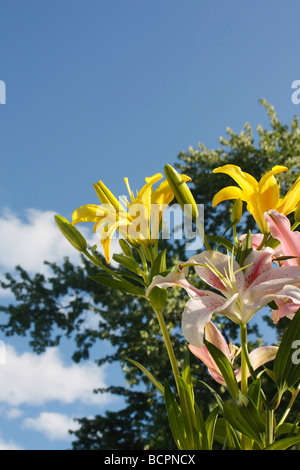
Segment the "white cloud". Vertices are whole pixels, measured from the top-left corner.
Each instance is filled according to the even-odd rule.
[[[26,270],[30,272],[48,272],[43,262],[46,260],[51,262],[55,261],[60,263],[66,255],[74,262],[80,262],[79,254],[64,237],[59,230],[54,220],[55,211],[43,211],[36,209],[27,209],[24,214],[25,219],[20,218],[9,209],[5,209],[0,216],[0,263],[1,271],[6,270],[13,270],[16,265],[20,265]],[[91,223],[85,226],[81,224],[79,228],[80,232],[84,235],[90,245],[98,244],[99,251],[103,254],[102,246],[99,242],[99,233],[93,234]],[[121,251],[117,239],[112,239],[111,248],[112,253]]]
[[[51,412],[41,412],[38,417],[34,418],[28,418],[24,419],[23,423],[23,427],[39,432],[45,435],[48,439],[53,440],[71,440],[72,438],[68,431],[73,430],[74,431],[78,429],[80,425],[68,416],[63,414]]]
[[[0,438],[0,450],[23,450],[23,448],[18,444],[13,441],[14,440],[4,441],[4,440]]]
[[[55,212],[51,211],[42,211],[35,209],[29,209],[25,211],[25,220],[23,220],[9,210],[9,209],[5,209],[0,217],[0,264],[6,269],[12,270],[18,264],[30,272],[37,272],[45,269],[43,264],[44,260],[53,261],[57,261],[62,260],[64,256],[68,256],[74,260],[79,260],[78,253],[67,241],[62,235],[55,224],[54,218]]]
[[[73,264],[77,265],[81,263],[80,254],[65,238],[56,225],[54,219],[55,211],[43,211],[36,209],[27,209],[24,213],[24,218],[19,217],[9,209],[4,209],[0,215],[0,276],[7,272],[14,273],[15,268],[18,264],[30,274],[41,273],[48,277],[52,272],[48,266],[44,264],[44,261],[62,263],[64,257],[68,257]],[[86,239],[89,246],[98,245],[98,251],[103,254],[103,250],[100,241],[99,233],[92,233],[92,224],[82,225],[78,228]],[[111,254],[120,252],[119,243],[117,239],[112,239],[111,244]],[[6,289],[0,288],[0,297],[12,298],[12,294]],[[113,261],[112,265],[117,265]]]
[[[101,387],[105,387],[105,382],[104,369],[91,362],[83,364],[74,364],[68,365],[64,364],[61,354],[57,348],[48,349],[45,353],[38,355],[27,352],[19,355],[13,347],[7,345],[6,352],[6,365],[0,365],[0,402],[12,407],[17,407],[24,404],[39,406],[51,401],[56,401],[67,404],[71,404],[78,401],[88,405],[97,405],[102,406],[113,400],[112,396],[108,394],[97,394],[93,393],[93,389]]]
[[[0,409],[0,414],[5,418],[9,420],[20,418],[22,415],[23,417],[23,412],[21,409],[17,408],[7,408],[7,406],[1,406]]]

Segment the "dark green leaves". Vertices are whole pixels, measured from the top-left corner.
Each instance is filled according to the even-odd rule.
[[[97,275],[88,276],[92,279],[101,284],[105,285],[110,288],[120,290],[127,293],[139,296],[144,296],[145,294],[145,290],[129,282],[124,279],[119,279],[115,278],[102,274],[95,274]]]
[[[274,362],[274,377],[280,393],[281,394],[289,388],[296,384],[300,379],[300,355],[299,351],[300,345],[300,309],[299,309],[288,327],[283,337]],[[298,347],[298,353],[296,352]]]
[[[225,402],[223,407],[224,411],[224,415],[227,421],[237,430],[246,436],[253,440],[262,448],[264,444],[263,441],[263,435],[266,429],[265,424],[262,420],[257,409],[252,400],[248,397],[240,393],[238,402],[231,400]]]

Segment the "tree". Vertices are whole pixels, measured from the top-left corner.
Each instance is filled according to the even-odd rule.
[[[256,127],[257,135],[256,137],[250,124],[246,122],[242,131],[237,135],[229,126],[226,130],[228,138],[219,137],[221,147],[217,149],[208,149],[204,143],[199,143],[197,150],[189,146],[188,152],[181,152],[178,156],[179,162],[176,166],[184,173],[192,177],[192,190],[197,202],[205,205],[205,229],[207,233],[214,234],[229,223],[228,218],[230,202],[224,203],[213,210],[211,203],[216,192],[222,188],[233,183],[231,178],[223,174],[213,174],[212,170],[220,166],[231,164],[240,166],[243,171],[251,174],[258,180],[275,165],[287,166],[290,170],[275,176],[281,185],[282,194],[285,194],[300,173],[300,144],[299,119],[296,115],[291,122],[290,127],[281,123],[278,118],[274,108],[263,98],[259,103],[264,106],[270,121],[270,129],[264,129],[260,124]],[[247,227],[257,231],[252,215],[248,214],[245,219],[244,223],[241,227],[241,231]]]
[[[130,384],[129,388],[114,386],[96,392],[101,393],[107,391],[122,396],[126,406],[118,412],[106,412],[104,416],[97,416],[92,419],[84,418],[79,420],[81,427],[75,433],[74,449],[171,449],[175,448],[169,428],[163,400],[142,372],[124,358],[130,358],[144,365],[158,379],[162,381],[166,378],[172,383],[169,362],[157,322],[149,305],[143,298],[136,299],[123,292],[117,291],[112,295],[110,290],[90,279],[89,275],[96,274],[95,266],[83,258],[81,266],[75,266],[66,258],[61,264],[47,263],[52,273],[48,278],[40,274],[30,277],[22,267],[17,267],[17,277],[6,273],[6,280],[1,283],[2,288],[7,289],[14,295],[16,303],[0,307],[0,311],[6,314],[7,322],[0,327],[6,335],[30,335],[30,345],[37,354],[43,352],[46,347],[58,345],[62,336],[74,339],[76,347],[72,358],[77,362],[89,358],[91,348],[97,341],[106,341],[111,347],[106,356],[96,359],[99,365],[121,362],[126,380]],[[227,128],[228,139],[220,138],[221,149],[208,150],[203,143],[198,148],[179,153],[177,165],[181,172],[192,176],[192,190],[197,202],[205,205],[205,228],[207,233],[219,235],[228,224],[228,203],[221,204],[215,212],[211,207],[211,201],[215,193],[227,184],[223,176],[211,174],[214,168],[229,163],[238,165],[258,179],[274,165],[281,164],[289,167],[289,171],[280,175],[283,193],[289,188],[299,172],[300,140],[298,118],[294,117],[290,128],[280,123],[272,106],[262,100],[270,119],[270,130],[257,126],[258,138],[257,145],[250,124],[245,124],[244,129],[239,135]],[[168,328],[172,335],[172,342],[181,368],[187,351],[186,343],[181,334],[180,321],[185,302],[184,293],[177,288],[168,293],[168,301],[164,314]],[[177,242],[172,244],[162,241],[168,248],[168,266],[172,266],[179,259],[185,259],[184,246]],[[196,387],[197,400],[205,416],[212,405],[212,395],[204,388]],[[203,365],[191,356],[191,365],[196,382],[204,379],[209,385],[212,381]],[[222,328],[224,334],[238,342],[235,324],[218,317],[218,326]],[[83,328],[86,312],[91,312],[98,317],[98,329]],[[255,230],[253,219],[248,215],[241,232],[246,223]],[[258,332],[255,324],[252,330]],[[225,393],[220,386],[220,394]]]

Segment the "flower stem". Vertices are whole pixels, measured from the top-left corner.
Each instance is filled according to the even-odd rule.
[[[248,392],[248,378],[247,380],[248,373],[247,358],[248,354],[247,341],[247,326],[244,324],[240,324],[240,329],[241,351],[241,392],[246,396]],[[243,450],[251,449],[251,440],[246,436],[242,434],[241,437],[241,446]]]
[[[178,367],[173,348],[171,342],[170,336],[168,332],[166,324],[161,310],[155,309],[152,307],[155,313],[158,320],[159,324],[162,334],[167,350],[172,368],[173,373],[178,392],[179,392],[179,376],[180,376]]]
[[[245,324],[241,324],[240,327],[241,350],[241,392],[246,395],[248,391],[248,382],[247,377],[248,373],[247,358],[247,328]]]

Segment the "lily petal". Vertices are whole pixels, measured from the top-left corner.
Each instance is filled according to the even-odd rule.
[[[290,214],[290,213],[294,212],[300,203],[300,177],[298,177],[298,178],[289,190],[278,206],[275,208],[279,211],[277,212],[283,213],[286,215]]]
[[[261,179],[258,186],[259,196],[259,205],[260,213],[262,214],[267,211],[277,206],[279,201],[279,185],[273,175],[278,174],[288,170],[287,167],[277,165],[273,167],[271,171],[267,172]]]
[[[167,276],[163,276],[159,275],[155,276],[146,291],[146,296],[148,297],[151,291],[154,287],[158,287],[162,289],[165,288],[178,286],[184,288],[190,297],[200,297],[207,296],[211,294],[217,296],[217,298],[220,297],[218,294],[211,293],[208,291],[198,289],[188,282],[186,278],[188,267],[183,270],[170,272]]]
[[[250,352],[249,357],[253,370],[256,370],[263,365],[275,359],[278,349],[278,347],[274,346],[261,346],[263,347],[259,347],[254,350]],[[241,380],[241,369],[237,369],[239,370],[235,371],[237,381],[240,382]],[[247,375],[249,378],[250,374],[249,371],[248,369]]]
[[[226,281],[221,278],[225,278],[229,271],[229,263],[232,263],[232,268],[235,273],[235,282],[238,290],[242,289],[244,285],[244,276],[240,269],[239,264],[224,254],[213,250],[207,250],[190,258],[189,262],[195,263],[194,269],[200,278],[209,285],[214,288],[224,292],[227,290]],[[203,265],[201,267],[197,264]]]
[[[210,294],[199,298],[194,297],[190,298],[185,307],[182,318],[182,332],[187,341],[193,345],[199,347],[203,346],[203,336],[205,327],[212,317],[213,313],[222,313],[227,315],[231,310],[237,300],[238,294],[234,294],[227,302],[225,298],[216,294],[208,293]]]
[[[246,199],[243,190],[235,186],[229,186],[222,189],[218,192],[216,194],[213,199],[212,206],[213,208],[217,206],[220,203],[226,200],[237,199],[242,199],[240,200],[246,201]]]
[[[243,190],[245,199],[243,200],[248,200],[252,194],[256,191],[258,187],[258,183],[255,178],[251,175],[247,173],[242,171],[240,167],[230,164],[229,164],[219,167],[213,170],[213,173],[224,173],[232,177],[239,185],[242,190]]]
[[[74,211],[72,215],[72,225],[74,225],[81,222],[94,222],[97,216],[99,217],[101,215],[98,213],[99,205],[87,204],[88,205],[81,206]]]
[[[250,253],[246,258],[243,265],[247,266],[244,271],[244,277],[245,281],[244,288],[245,290],[249,288],[252,283],[262,274],[267,271],[272,270],[272,262],[273,250],[269,248],[265,248],[267,249],[261,251],[253,250]]]
[[[111,240],[116,230],[120,231],[120,227],[123,226],[127,228],[129,223],[128,221],[122,220],[117,220],[116,222],[109,224],[105,225],[101,230],[100,233],[101,239],[101,243],[103,247],[105,258],[107,263],[109,264],[111,260],[110,257],[110,246]]]
[[[281,242],[281,250],[284,256],[296,256],[297,258],[285,260],[282,265],[285,266],[295,266],[300,265],[300,232],[296,231],[294,233],[291,229],[291,225],[289,219],[285,216],[275,210],[272,210],[265,214],[265,219],[268,225],[270,232],[274,238]]]

